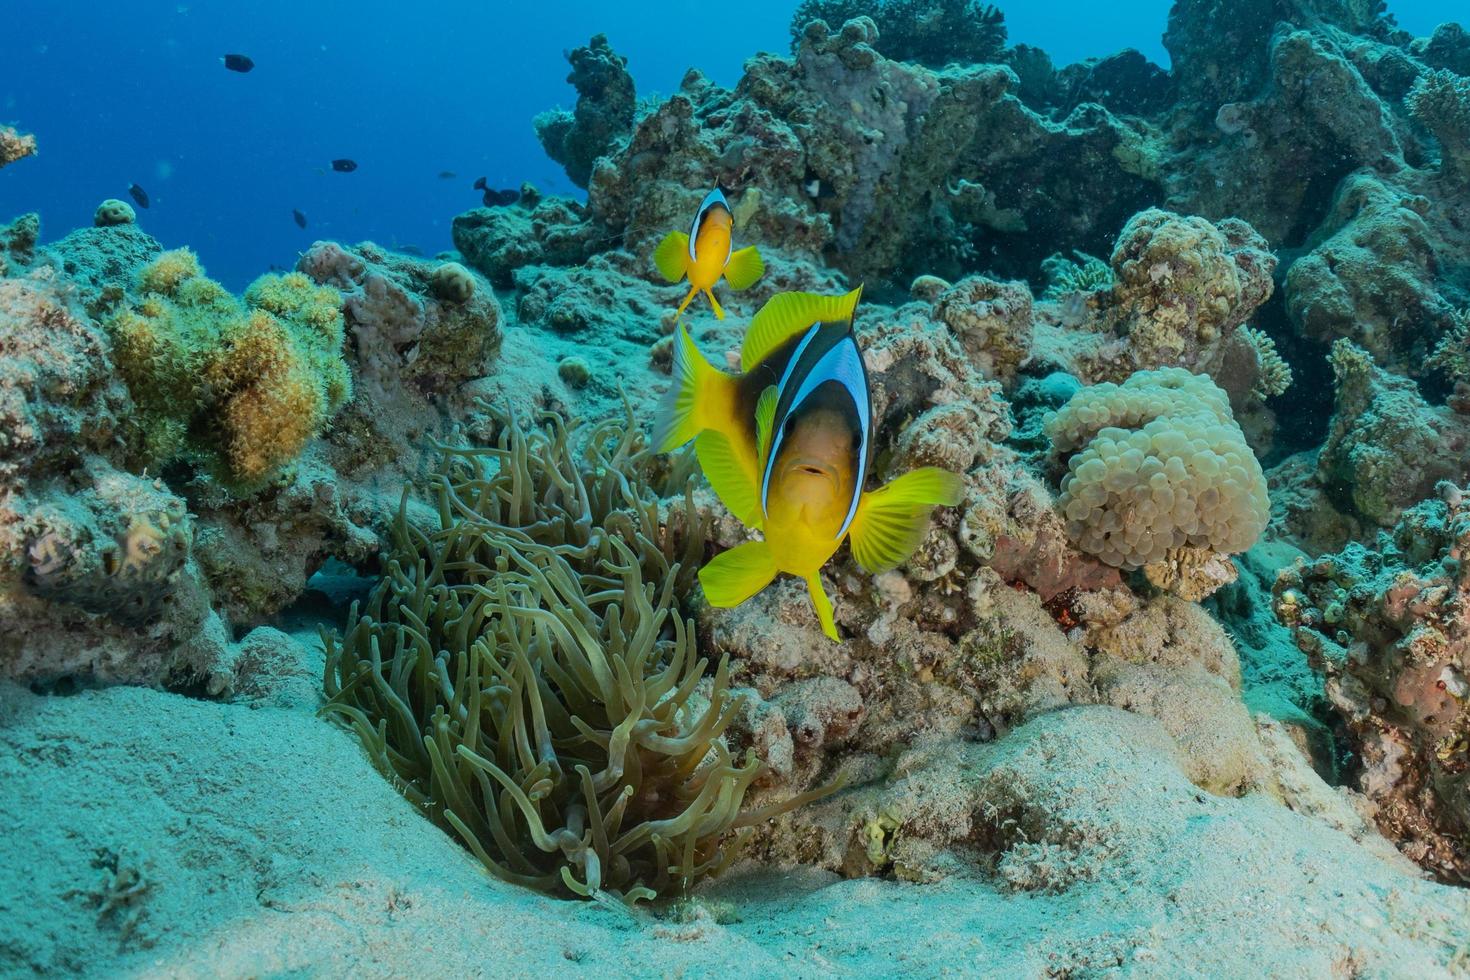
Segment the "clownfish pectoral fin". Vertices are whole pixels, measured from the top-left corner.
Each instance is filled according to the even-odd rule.
[[[656,451],[667,452],[690,441],[712,425],[727,424],[735,392],[735,379],[716,368],[705,359],[681,323],[677,328],[673,343],[672,384],[661,402],[653,430],[652,441]]]
[[[653,254],[654,263],[660,275],[670,283],[676,283],[686,276],[688,264],[689,237],[686,233],[679,231],[670,231],[656,248]]]
[[[757,437],[756,459],[759,465],[763,465],[771,442],[775,413],[779,398],[779,389],[773,384],[764,389],[757,403],[755,414]]]
[[[752,318],[742,346],[740,370],[748,372],[792,337],[802,333],[816,323],[849,321],[852,317],[861,293],[862,286],[844,295],[834,296],[800,292],[786,292],[775,295]]]
[[[833,607],[830,600],[825,591],[820,578],[820,572],[815,572],[806,581],[813,605],[824,634],[834,641],[840,641],[833,614]]]
[[[934,506],[958,504],[963,497],[964,483],[960,475],[935,467],[923,467],[906,474],[873,492],[863,494],[849,530],[851,551],[858,564],[871,573],[888,570],[908,559],[921,544],[928,528],[929,518]]]
[[[754,460],[747,459],[737,451],[736,445],[726,433],[715,428],[705,428],[696,439],[696,451],[703,473],[720,499],[734,516],[749,528],[761,529],[764,523],[759,504]]]
[[[769,585],[777,573],[775,561],[768,544],[763,541],[751,541],[719,554],[699,570],[699,577],[707,599],[714,607],[727,608],[739,605]]]
[[[717,319],[724,320],[724,313],[722,308],[717,300],[714,296],[711,289],[706,288],[704,292],[708,299],[717,318]]]
[[[744,290],[755,284],[764,273],[764,262],[755,246],[750,246],[731,253],[723,273],[730,288],[736,291]]]

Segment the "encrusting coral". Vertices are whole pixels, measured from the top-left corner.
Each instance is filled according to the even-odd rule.
[[[160,466],[183,456],[198,462],[227,485],[252,488],[295,457],[352,395],[351,376],[342,356],[343,327],[339,294],[297,273],[262,276],[246,290],[244,305],[217,283],[205,277],[194,254],[183,248],[162,254],[142,269],[138,279],[140,302],[108,322],[116,363],[138,408],[142,458]]]
[[[710,678],[679,607],[692,585],[704,535],[687,496],[680,518],[661,528],[652,480],[656,463],[631,421],[613,420],[585,433],[551,415],[547,431],[525,429],[503,417],[498,443],[488,449],[445,449],[431,487],[441,526],[426,532],[399,518],[385,576],[361,611],[355,604],[341,645],[327,635],[326,709],[358,732],[378,768],[434,819],[453,829],[491,872],[513,882],[581,896],[613,895],[630,902],[680,889],[729,865],[752,826],[825,790],[742,814],[744,794],[765,768],[752,757],[740,765],[722,737],[743,704],[730,690],[725,659]]]

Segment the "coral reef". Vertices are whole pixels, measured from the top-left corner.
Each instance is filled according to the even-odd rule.
[[[135,475],[119,468],[119,447],[132,404],[110,361],[106,333],[77,306],[65,282],[44,266],[25,276],[0,279],[0,470],[0,648],[0,675],[40,684],[79,681],[155,683],[168,679],[187,684],[210,674],[226,654],[229,636],[209,603],[208,591],[193,554],[193,523],[182,500],[158,480]]]
[[[35,136],[28,134],[24,134],[10,126],[0,125],[0,168],[34,154],[38,151]]]
[[[614,53],[605,34],[596,34],[587,45],[574,49],[567,57],[573,69],[566,80],[576,88],[578,97],[574,111],[557,110],[539,115],[534,122],[537,137],[550,157],[564,166],[571,180],[580,187],[587,187],[596,159],[610,153],[616,143],[631,133],[635,109],[635,91],[632,77],[626,69],[626,59]]]
[[[791,24],[792,37],[800,37],[808,23],[819,20],[838,28],[857,17],[870,17],[878,31],[873,47],[885,57],[897,61],[909,61],[937,68],[953,63],[974,64],[996,63],[1002,60],[1008,37],[1003,15],[995,5],[968,0],[880,0],[876,3],[858,3],[851,0],[803,0],[794,13]]]
[[[1404,103],[1411,114],[1433,134],[1440,147],[1442,168],[1447,175],[1463,184],[1470,185],[1470,79],[1447,69],[1438,69],[1420,76],[1408,93]]]
[[[1367,352],[1344,339],[1333,344],[1330,360],[1335,379],[1335,410],[1318,461],[1319,481],[1340,506],[1376,525],[1390,528],[1404,510],[1429,496],[1439,481],[1463,482],[1470,478],[1470,412],[1429,405],[1413,381],[1391,373],[1376,364]]]
[[[1436,497],[1409,508],[1391,531],[1381,531],[1372,546],[1352,544],[1339,553],[1301,562],[1282,572],[1274,588],[1276,614],[1326,679],[1326,694],[1351,736],[1358,763],[1357,785],[1373,803],[1376,823],[1410,857],[1444,880],[1470,883],[1470,693],[1470,508],[1465,491],[1450,483],[1440,483]]]

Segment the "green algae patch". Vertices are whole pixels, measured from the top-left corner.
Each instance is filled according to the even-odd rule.
[[[247,289],[243,302],[204,274],[195,256],[186,248],[163,253],[139,272],[137,302],[107,323],[115,363],[138,409],[135,447],[145,465],[161,466],[183,458],[195,463],[232,491],[246,492],[259,486],[293,460],[352,396],[351,374],[342,356],[343,328],[340,294],[297,273],[262,276]]]
[[[376,767],[435,822],[453,831],[492,873],[506,880],[559,894],[636,901],[681,890],[729,865],[754,826],[829,789],[762,809],[742,811],[745,794],[764,768],[752,755],[738,762],[722,736],[743,705],[730,689],[725,659],[713,670],[697,653],[693,622],[682,619],[679,604],[692,587],[704,537],[686,482],[683,504],[669,508],[669,525],[660,525],[652,455],[631,418],[606,422],[585,434],[550,415],[547,429],[526,429],[504,418],[496,446],[480,449],[444,448],[430,488],[439,528],[421,531],[400,511],[384,576],[362,608],[354,605],[342,641],[326,635],[326,712],[358,733]]]

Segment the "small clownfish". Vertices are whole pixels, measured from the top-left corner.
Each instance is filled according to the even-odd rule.
[[[692,223],[690,232],[671,231],[654,251],[654,262],[661,275],[669,282],[676,283],[687,277],[691,289],[677,309],[680,316],[697,293],[702,292],[707,296],[717,317],[723,320],[724,314],[711,289],[723,276],[732,289],[738,291],[750,288],[764,273],[763,261],[754,245],[732,252],[733,213],[720,189],[716,188],[705,197]]]
[[[825,635],[839,640],[831,604],[821,584],[820,571],[847,537],[857,564],[873,574],[906,561],[922,542],[934,506],[958,504],[964,492],[961,476],[935,467],[915,469],[873,492],[862,491],[871,460],[872,406],[866,368],[851,329],[861,287],[842,297],[793,292],[775,295],[753,318],[741,348],[741,375],[724,373],[704,359],[682,324],[677,327],[672,386],[663,403],[653,438],[658,451],[667,452],[693,439],[704,474],[724,504],[745,525],[763,532],[764,540],[748,542],[717,555],[698,573],[708,601],[716,607],[734,607],[767,587],[781,571],[804,579]]]

